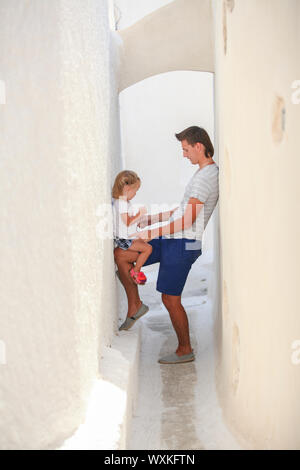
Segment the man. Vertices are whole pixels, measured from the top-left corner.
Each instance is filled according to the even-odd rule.
[[[141,224],[142,227],[171,219],[170,223],[155,229],[138,232],[137,236],[149,242],[152,247],[152,253],[144,265],[149,265],[159,262],[160,266],[157,283],[157,290],[162,293],[162,301],[168,311],[178,339],[178,347],[176,352],[158,360],[162,364],[175,364],[189,362],[195,359],[190,340],[188,319],[181,301],[182,292],[188,275],[192,265],[202,253],[202,235],[219,198],[218,179],[219,169],[213,159],[214,149],[206,130],[193,125],[175,136],[181,143],[184,158],[189,159],[192,164],[198,167],[186,188],[179,210],[147,216]],[[137,257],[135,254],[116,248],[115,253],[115,258],[118,268],[120,279],[124,286],[128,299],[128,313],[126,321],[119,329],[129,329],[132,324],[149,309],[140,301],[137,285],[134,285],[128,273]]]

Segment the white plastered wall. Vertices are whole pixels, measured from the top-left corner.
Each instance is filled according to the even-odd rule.
[[[300,251],[299,246],[299,155],[300,139],[299,134],[300,106],[291,103],[292,82],[300,77],[299,42],[300,13],[298,0],[246,0],[226,1],[216,0],[216,86],[217,106],[216,115],[219,143],[220,179],[220,217],[221,301],[217,327],[218,345],[218,389],[225,416],[233,431],[240,436],[245,447],[264,449],[300,449],[300,407],[299,402],[300,380],[300,365],[292,362],[292,343],[300,338],[299,300],[298,296]]]
[[[30,1],[2,0],[0,6],[0,79],[5,83],[6,104],[0,104],[1,152],[0,192],[1,218],[1,293],[0,340],[6,354],[0,365],[0,407],[1,411],[0,434],[0,449],[54,448],[73,432],[84,419],[87,401],[94,381],[99,375],[99,360],[103,347],[109,346],[117,323],[112,244],[111,240],[100,240],[97,236],[98,217],[95,212],[101,203],[110,204],[111,174],[120,167],[119,115],[117,97],[117,53],[110,35],[107,1],[94,0]]]
[[[211,0],[175,0],[149,14],[133,25],[120,31],[124,44],[124,50],[122,66],[122,73],[120,79],[120,91],[150,76],[165,72],[177,70],[192,70],[214,72],[214,67],[212,17]]]
[[[65,0],[48,3],[32,0],[30,4],[16,0],[3,0],[0,6],[1,78],[5,83],[7,103],[0,108],[1,142],[1,234],[1,351],[5,347],[6,364],[0,363],[1,448],[52,448],[70,435],[84,417],[86,400],[98,371],[98,353],[111,341],[115,318],[114,288],[110,242],[100,242],[96,236],[96,210],[100,202],[110,203],[110,161],[119,162],[119,135],[114,62],[109,66],[110,48],[106,2],[88,2]],[[298,0],[216,0],[216,87],[220,164],[220,237],[221,305],[217,328],[219,347],[218,384],[225,416],[233,431],[243,437],[245,445],[254,448],[299,448],[299,366],[291,362],[291,343],[300,337],[297,291],[299,284],[299,232],[297,198],[299,163],[297,159],[299,106],[291,104],[291,83],[300,77],[298,52],[300,17]],[[150,59],[151,69],[132,77],[128,71],[125,87],[148,76],[170,70]],[[280,127],[282,106],[286,109],[286,128],[282,134]],[[196,64],[196,70],[213,70],[213,66]],[[161,61],[165,60],[166,52],[162,47]],[[226,56],[223,44],[227,30]],[[177,0],[183,9],[187,1]],[[260,144],[252,146],[254,135]],[[186,36],[184,48],[190,43]],[[114,162],[116,173],[120,165]]]

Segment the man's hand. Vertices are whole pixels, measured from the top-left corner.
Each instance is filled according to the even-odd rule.
[[[135,236],[147,242],[159,236],[159,234],[158,229],[154,229],[148,231],[148,230],[140,232],[137,232],[130,236]]]
[[[143,215],[147,214],[147,207],[143,206],[139,208],[140,217],[141,216],[145,216]]]
[[[173,214],[177,209],[179,209],[179,206],[176,207],[170,211],[170,215],[174,215]]]

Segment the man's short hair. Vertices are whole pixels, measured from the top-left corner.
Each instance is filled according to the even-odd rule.
[[[177,134],[175,134],[176,138],[180,141],[186,140],[190,145],[194,146],[198,142],[203,144],[205,148],[205,154],[207,158],[213,157],[214,153],[214,148],[208,134],[204,129],[197,126],[192,126],[188,128]]]

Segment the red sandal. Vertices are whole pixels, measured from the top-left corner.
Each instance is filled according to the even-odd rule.
[[[133,268],[129,271],[130,275],[136,284],[142,285],[146,283],[147,279],[144,273],[140,271],[141,272],[135,272]]]

